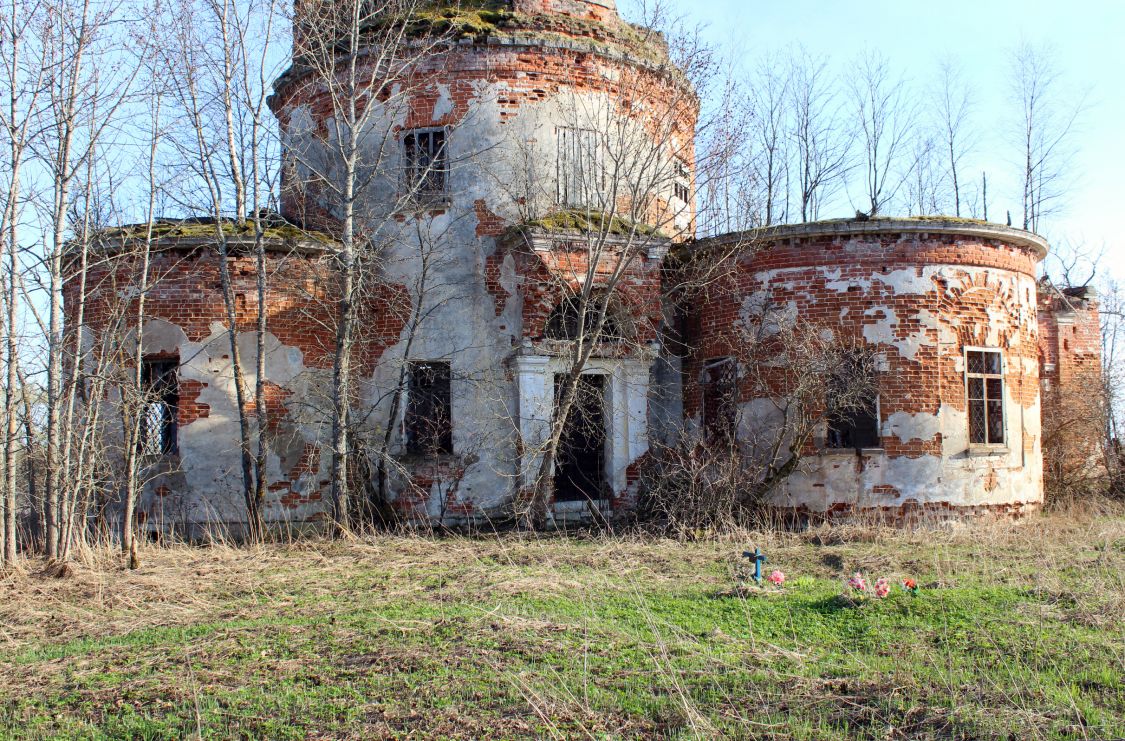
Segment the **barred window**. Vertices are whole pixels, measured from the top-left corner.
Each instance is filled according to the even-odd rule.
[[[448,162],[446,144],[446,133],[444,129],[411,130],[403,138],[404,155],[407,181],[406,185],[409,191],[426,194],[445,193],[448,168]]]
[[[732,444],[736,438],[739,388],[737,364],[731,357],[711,359],[705,363],[702,381],[702,410],[704,434],[709,441],[725,444]]]
[[[427,362],[411,362],[408,367],[408,400],[405,418],[406,447],[409,453],[423,455],[448,455],[453,453],[453,444],[451,406],[451,367],[449,362]]]
[[[597,131],[575,128],[560,128],[557,132],[557,204],[567,207],[592,207],[598,203],[600,179],[602,175],[602,162]]]
[[[1003,365],[1001,352],[997,351],[979,351],[971,350],[966,352],[966,379],[969,421],[969,442],[974,445],[1003,445],[1006,441],[1003,402],[1004,394]]]
[[[139,441],[141,455],[152,457],[175,454],[178,450],[177,431],[177,422],[179,402],[178,371],[178,359],[143,359],[141,379],[144,396],[144,406]]]

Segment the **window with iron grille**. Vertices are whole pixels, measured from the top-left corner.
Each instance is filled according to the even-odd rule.
[[[600,180],[603,170],[597,131],[574,128],[560,128],[557,132],[557,201],[559,205],[570,207],[589,207],[596,206],[598,202]]]
[[[404,156],[406,169],[407,187],[410,192],[424,194],[436,194],[445,192],[448,169],[448,162],[446,144],[446,133],[444,129],[422,129],[408,132],[403,138]]]
[[[451,406],[451,365],[447,362],[425,362],[410,362],[408,369],[408,394],[405,423],[406,448],[409,453],[421,455],[448,455],[453,453]]]
[[[691,190],[691,172],[688,166],[682,160],[676,160],[676,176],[674,184],[674,197],[686,204],[689,203]]]
[[[703,428],[705,436],[709,441],[725,444],[733,443],[736,438],[739,389],[737,364],[730,358],[716,358],[706,362],[702,380],[702,406]]]
[[[969,421],[969,433],[970,445],[1004,445],[1006,440],[1003,402],[1004,396],[1003,363],[1000,351],[970,350],[966,352],[966,379]]]
[[[139,441],[141,455],[153,457],[175,454],[178,450],[177,425],[179,399],[178,376],[179,360],[167,359],[144,359],[142,367],[142,385],[144,396],[144,404]]]

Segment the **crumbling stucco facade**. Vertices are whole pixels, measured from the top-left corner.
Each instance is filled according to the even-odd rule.
[[[803,463],[773,496],[775,506],[822,516],[865,509],[901,515],[937,509],[1021,514],[1039,507],[1043,496],[1040,380],[1042,323],[1058,309],[1041,303],[1035,269],[1048,247],[1035,235],[989,224],[935,220],[833,222],[780,228],[694,242],[696,98],[660,41],[621,21],[611,0],[515,0],[507,5],[505,27],[449,44],[415,65],[395,88],[380,91],[359,136],[363,186],[356,202],[356,228],[374,274],[361,297],[354,400],[359,436],[393,460],[385,502],[404,521],[453,525],[504,520],[532,487],[555,408],[556,378],[566,370],[568,347],[549,328],[566,297],[627,267],[614,287],[615,322],[629,341],[597,348],[584,370],[601,394],[595,495],[554,499],[549,512],[555,523],[611,517],[636,505],[639,473],[656,435],[665,444],[700,421],[700,375],[708,360],[723,354],[724,331],[770,306],[875,346],[880,356],[879,445],[859,450],[826,450],[821,438],[804,451]],[[331,91],[305,66],[297,64],[278,81],[271,104],[284,136],[282,217],[318,236],[269,235],[266,367],[268,448],[267,522],[310,523],[330,518],[330,394],[337,321],[339,211],[328,183],[343,176],[332,155],[342,133]],[[195,532],[216,524],[237,530],[245,521],[227,321],[213,239],[168,228],[157,239],[142,345],[145,359],[174,361],[178,378],[175,445],[149,465],[138,516],[150,529]],[[736,285],[692,305],[694,329],[670,344],[669,257],[705,260],[710,248],[737,241],[751,246],[735,267]],[[139,283],[134,251],[123,247],[92,274],[87,292],[107,299],[78,318],[71,281],[67,318],[93,332],[119,331],[130,347],[129,307]],[[1003,441],[973,444],[966,376],[967,351],[1001,353]],[[449,436],[428,453],[412,447],[409,426],[411,368],[446,369]],[[612,149],[608,131],[622,138],[618,150],[649,153],[659,172],[641,193],[634,181],[577,183],[565,152]],[[252,371],[257,307],[253,257],[246,246],[229,257],[243,364]],[[421,142],[442,154],[441,180],[422,200],[403,194]],[[771,421],[759,399],[742,398],[740,437],[767,432]],[[607,228],[590,229],[591,202],[610,193],[614,209],[639,217]],[[355,467],[356,489],[370,490],[377,475],[372,468]]]
[[[774,506],[820,515],[866,510],[897,516],[952,508],[1018,514],[1037,508],[1043,499],[1042,472],[1037,263],[1046,255],[1047,243],[1032,234],[996,225],[937,219],[882,219],[817,223],[770,229],[752,236],[759,246],[740,259],[734,290],[716,290],[699,308],[699,348],[685,376],[695,379],[708,359],[730,353],[724,344],[728,327],[773,312],[777,322],[808,321],[839,337],[857,338],[877,352],[877,434],[864,448],[830,447],[826,428],[818,433],[797,470],[770,496]],[[994,353],[1002,367],[992,385],[1003,388],[995,439],[971,439],[967,361],[972,351]],[[775,409],[766,399],[741,398],[741,437],[768,434]],[[688,389],[688,415],[700,414],[700,393]]]

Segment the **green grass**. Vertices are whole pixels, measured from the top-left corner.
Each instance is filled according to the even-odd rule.
[[[123,571],[110,554],[97,554],[65,580],[34,573],[35,563],[0,584],[0,738],[363,738],[716,737],[820,739],[883,738],[1111,738],[1125,735],[1125,519],[1110,517],[1067,520],[1056,517],[981,532],[897,533],[855,528],[801,535],[751,534],[737,541],[690,543],[625,539],[426,539],[405,537],[255,548],[148,549],[139,572]],[[740,588],[739,553],[748,545],[761,546],[790,579],[784,591],[760,593]],[[841,598],[846,577],[858,569],[870,577],[918,578],[923,590],[855,605]]]

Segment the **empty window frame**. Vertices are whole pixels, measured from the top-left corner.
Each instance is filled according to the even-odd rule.
[[[1004,412],[1004,394],[1003,361],[1001,352],[992,350],[966,350],[966,382],[969,423],[969,440],[971,445],[991,445],[1000,446],[1006,444]]]
[[[451,367],[449,362],[420,361],[408,363],[408,394],[405,420],[406,452],[418,455],[449,455],[453,453],[453,443],[451,405]]]
[[[848,450],[872,449],[881,447],[878,396],[874,386],[874,368],[870,358],[855,356],[846,360],[829,380],[827,391],[827,426],[826,445],[829,449]]]
[[[552,312],[548,319],[545,329],[545,337],[550,340],[569,341],[617,342],[625,339],[610,297],[606,291],[595,290],[586,296],[571,294],[567,295]],[[600,319],[602,321],[600,331],[594,333]],[[604,309],[604,318],[600,317]]]
[[[179,364],[178,359],[143,359],[141,379],[144,396],[139,441],[140,451],[143,456],[156,457],[178,453],[177,425],[179,402],[178,370]]]
[[[446,131],[442,129],[420,129],[407,132],[403,138],[404,159],[406,168],[407,188],[411,193],[426,194],[437,194],[446,192],[448,169],[448,160],[446,142]]]
[[[677,159],[675,165],[675,178],[673,188],[675,198],[686,205],[690,202],[691,194],[691,172],[689,167],[681,160]]]
[[[724,444],[732,444],[736,438],[739,391],[737,362],[730,358],[716,358],[705,362],[702,379],[702,406],[703,428],[705,437],[708,441]]]
[[[597,131],[575,128],[558,128],[557,133],[557,201],[559,205],[567,207],[593,207],[599,203],[599,198],[603,166]]]

